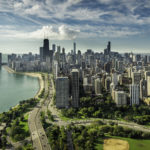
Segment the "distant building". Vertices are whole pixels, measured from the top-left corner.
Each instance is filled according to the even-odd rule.
[[[68,77],[57,77],[56,80],[56,107],[61,108],[68,108],[69,104],[69,82]]]
[[[132,84],[140,84],[141,77],[141,73],[137,72],[132,72]]]
[[[108,92],[110,90],[111,78],[110,77],[106,77],[105,82],[105,88]]]
[[[147,95],[150,96],[150,76],[147,76]]]
[[[73,46],[73,63],[76,64],[76,43],[74,41]]]
[[[109,62],[107,63],[105,63],[104,66],[104,70],[108,73],[110,73],[111,69],[111,63]]]
[[[2,63],[2,53],[0,53],[0,66]]]
[[[139,85],[135,84],[131,84],[133,85],[130,85],[130,105],[135,105],[133,104],[139,105]]]
[[[44,39],[43,48],[43,59],[45,62],[46,58],[47,57],[49,56],[49,40],[48,39]]]
[[[71,72],[71,81],[72,93],[71,91],[72,95],[72,107],[78,107],[79,105],[79,73],[77,69],[73,69]]]
[[[145,71],[145,80],[147,80],[147,77],[150,76],[150,71]]]
[[[104,55],[109,55],[111,52],[111,43],[112,42],[108,41],[108,44],[106,49],[104,49]]]
[[[110,54],[111,50],[111,42],[109,40],[107,47],[108,54]]]
[[[115,87],[118,83],[118,75],[115,73],[113,73],[112,76],[112,82]]]
[[[101,85],[102,87],[100,79],[98,78],[96,79],[95,80],[95,93],[96,95],[100,95],[101,93],[102,88]]]
[[[56,50],[56,45],[54,43],[52,46],[52,51],[55,52]]]
[[[147,97],[147,80],[143,79],[140,81],[140,98],[143,99],[145,97]]]
[[[120,106],[127,105],[127,96],[125,92],[123,91],[115,91],[115,98],[114,99],[117,106]]]
[[[43,55],[43,47],[40,47],[40,60],[42,61],[44,56]]]

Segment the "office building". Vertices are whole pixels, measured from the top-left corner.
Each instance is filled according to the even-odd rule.
[[[137,72],[132,72],[132,84],[140,84],[141,77],[141,73]]]
[[[71,91],[72,97],[72,107],[78,107],[79,105],[79,73],[77,69],[73,69],[71,72],[71,87],[72,91],[71,89],[72,93]]]
[[[56,107],[61,108],[68,108],[69,106],[69,82],[68,77],[57,77],[56,80]]]
[[[117,106],[122,106],[127,105],[127,96],[125,92],[123,91],[115,91],[115,95],[114,99]]]
[[[130,85],[130,105],[135,105],[133,104],[139,105],[139,85],[135,84],[131,84],[133,85]]]
[[[110,89],[111,79],[108,75],[108,77],[106,77],[105,82],[105,88],[108,92]]]
[[[96,79],[95,80],[95,93],[96,95],[100,95],[101,93],[102,88],[101,85],[102,87],[100,79],[98,78]]]
[[[52,46],[52,51],[55,52],[56,50],[56,45],[54,43]]]
[[[49,55],[49,40],[48,39],[44,39],[43,48],[43,61],[46,61],[46,57],[50,56]]]
[[[142,98],[147,97],[147,80],[143,79],[140,81],[140,99],[144,99]]]
[[[150,96],[150,76],[147,76],[147,95]]]
[[[0,53],[0,65],[2,65],[2,53]]]
[[[108,54],[110,54],[111,50],[111,42],[109,40],[107,47]]]
[[[43,61],[43,56],[44,58],[43,53],[43,47],[40,47],[40,60]]]
[[[116,86],[118,83],[118,77],[117,73],[112,73],[112,82],[115,87],[116,87]]]

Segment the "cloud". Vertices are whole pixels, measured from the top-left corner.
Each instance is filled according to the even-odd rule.
[[[78,36],[80,31],[78,30],[77,30],[70,28],[66,27],[68,26],[63,25],[59,27],[58,32],[59,30],[60,39],[74,39]]]
[[[117,26],[103,26],[105,25],[101,26],[94,27],[92,26],[87,25],[83,27],[85,29],[81,31],[80,36],[80,37],[84,38],[88,37],[89,38],[97,37],[98,38],[123,38],[135,35],[140,35],[145,33],[142,31],[140,31],[136,28],[121,27]]]
[[[62,25],[57,28],[52,27],[54,26],[44,26],[40,29],[36,30],[32,32],[28,32],[18,31],[13,28],[7,27],[5,30],[5,37],[14,38],[31,39],[43,39],[44,37],[57,40],[70,40],[74,39],[79,35],[80,31],[75,29],[73,29],[64,25]],[[0,35],[3,36],[4,32],[2,28],[2,26],[0,26]]]
[[[150,26],[150,16],[148,12],[150,11],[150,4],[149,0],[142,0],[144,1],[136,0],[89,0],[0,0],[0,9],[3,12],[11,12],[14,17],[9,14],[7,16],[3,14],[0,17],[1,21],[0,25],[3,23],[5,26],[8,22],[7,18],[14,18],[16,15],[16,19],[12,20],[12,24],[16,24],[21,26],[24,31],[20,31],[16,29],[16,31],[12,30],[10,31],[11,35],[7,32],[6,35],[17,37],[26,38],[43,38],[45,30],[49,32],[48,36],[53,39],[57,39],[61,40],[66,39],[72,39],[77,37],[81,37],[86,38],[87,36],[106,37],[112,36],[113,37],[123,37],[135,35],[140,34],[144,34]],[[35,28],[30,32],[27,31],[25,25],[30,27],[36,25],[36,31]]]

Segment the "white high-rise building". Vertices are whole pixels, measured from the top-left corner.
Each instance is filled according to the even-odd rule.
[[[139,105],[139,85],[135,84],[131,84],[133,85],[130,85],[130,105],[137,104],[135,105]]]
[[[112,76],[112,82],[115,87],[118,83],[118,75],[115,73],[113,73]]]
[[[150,71],[145,71],[144,75],[145,73],[145,80],[147,80],[147,77],[150,76]]]
[[[147,95],[150,96],[150,76],[147,76]]]
[[[56,80],[56,107],[61,108],[68,108],[69,104],[69,82],[68,77],[57,77]]]
[[[114,99],[117,106],[120,106],[127,105],[127,96],[125,92],[123,91],[115,91],[115,95]]]
[[[132,75],[132,84],[140,84],[141,77],[141,73],[137,72],[133,72]]]

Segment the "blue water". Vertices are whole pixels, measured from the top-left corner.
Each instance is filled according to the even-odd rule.
[[[6,111],[8,111],[10,107],[12,107],[19,103],[19,101],[34,97],[36,93],[37,93],[39,89],[39,85],[38,78],[31,77],[23,75],[16,74],[10,73],[9,73],[4,69],[6,68],[0,67],[0,113]]]

